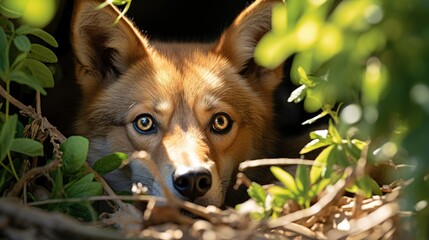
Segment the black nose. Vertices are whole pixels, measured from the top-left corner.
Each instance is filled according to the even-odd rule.
[[[211,173],[206,169],[201,167],[199,168],[179,167],[173,174],[173,184],[176,190],[183,196],[193,200],[199,197],[204,195],[210,188],[212,184],[212,180]]]

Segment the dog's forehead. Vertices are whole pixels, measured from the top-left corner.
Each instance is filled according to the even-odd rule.
[[[216,92],[221,90],[225,91],[228,85],[235,85],[240,84],[237,79],[236,72],[228,61],[212,52],[206,45],[190,44],[177,44],[166,48],[162,45],[154,51],[157,53],[153,55],[153,60],[155,76],[155,82],[164,88],[170,90],[171,94],[180,92],[185,95],[188,93],[193,96],[201,92],[209,93]],[[165,88],[166,85],[170,87]]]

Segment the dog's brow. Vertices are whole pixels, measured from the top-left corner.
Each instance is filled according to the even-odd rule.
[[[160,101],[156,103],[155,108],[154,107],[155,112],[160,113],[165,112],[171,109],[170,103],[167,101]]]

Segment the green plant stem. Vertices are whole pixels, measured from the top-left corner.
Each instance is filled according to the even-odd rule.
[[[9,70],[10,70],[9,51],[15,34],[13,31],[12,34],[9,40],[8,41],[6,49],[5,48],[6,54],[6,60],[7,66],[6,73],[5,75],[6,79],[4,79],[6,83],[6,91],[10,96],[10,87]],[[6,97],[6,103],[5,110],[6,108],[5,115],[6,122],[9,118],[9,101]]]
[[[4,163],[0,161],[0,166],[1,166],[8,172],[12,174],[13,174],[12,170],[7,167]]]
[[[10,150],[7,154],[8,156],[9,162],[11,166],[12,173],[17,181],[19,181],[19,178],[14,167],[11,155],[10,154]]]
[[[5,109],[5,116],[7,122],[9,118],[9,99],[6,98]],[[8,79],[6,82],[6,91],[9,95],[10,91],[10,82]]]

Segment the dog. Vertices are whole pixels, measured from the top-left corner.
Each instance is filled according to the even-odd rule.
[[[274,4],[284,3],[280,0],[258,0],[249,5],[221,35],[219,39],[210,43],[167,43],[151,41],[138,30],[128,18],[122,17],[117,24],[113,25],[120,12],[112,3],[99,10],[94,9],[103,2],[98,0],[75,0],[72,24],[72,45],[75,57],[77,81],[82,91],[82,104],[76,124],[77,133],[90,139],[88,161],[92,164],[100,158],[114,152],[132,153],[138,151],[145,151],[151,156],[170,192],[179,198],[204,206],[210,205],[223,206],[226,193],[230,188],[239,164],[246,160],[272,156],[276,138],[274,124],[273,93],[283,77],[282,66],[270,70],[259,66],[252,60],[256,44],[271,27],[271,12]],[[130,159],[127,165],[103,176],[115,191],[130,190],[133,183],[139,182],[146,186],[150,195],[162,196],[162,187],[143,160]]]

